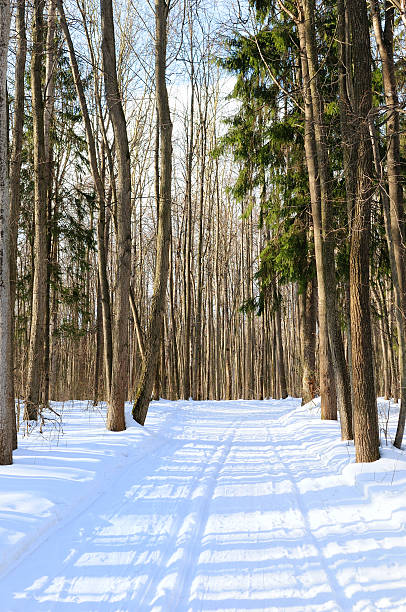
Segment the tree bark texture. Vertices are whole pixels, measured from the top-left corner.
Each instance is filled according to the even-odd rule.
[[[25,398],[25,420],[37,420],[39,409],[44,357],[45,319],[47,284],[47,185],[46,159],[44,141],[44,105],[42,83],[42,70],[44,59],[44,24],[43,20],[44,0],[34,0],[32,34],[31,81],[33,120],[34,178],[34,269],[31,326]]]
[[[127,398],[128,388],[129,348],[129,336],[128,332],[131,264],[131,184],[130,157],[126,121],[117,76],[115,41],[112,0],[101,0],[102,48],[105,90],[107,105],[113,128],[115,139],[115,147],[117,158],[116,216],[117,222],[117,249],[116,288],[114,304],[113,325],[113,349],[112,376],[107,418],[107,428],[113,431],[125,430],[124,404]]]
[[[15,318],[14,314],[17,277],[17,244],[18,224],[21,202],[20,175],[21,171],[24,115],[24,82],[27,46],[25,20],[25,0],[18,0],[16,11],[16,30],[18,39],[15,68],[14,119],[12,137],[12,146],[10,164],[10,310],[11,344],[9,365],[10,369],[10,405],[14,413],[15,396],[14,375],[14,334]],[[13,445],[16,446],[16,433]]]
[[[56,26],[56,7],[55,0],[49,0],[48,5],[48,10],[46,44],[44,116],[44,143],[46,166],[47,212],[47,273],[46,304],[44,342],[44,356],[42,401],[44,406],[48,405],[49,399],[50,377],[50,314],[52,259],[53,233],[52,228],[53,223],[52,218],[53,180],[53,146],[51,136],[51,130],[53,121],[55,97],[55,86],[56,68],[55,64],[56,56],[55,34]]]
[[[156,97],[160,128],[160,185],[159,196],[160,200],[158,220],[156,264],[150,319],[146,338],[145,355],[133,409],[133,417],[140,424],[144,424],[150,402],[156,367],[159,358],[162,326],[162,322],[166,301],[166,294],[169,265],[169,254],[171,230],[171,186],[172,164],[172,127],[166,83],[166,57],[167,35],[167,22],[169,7],[165,0],[155,0],[155,18],[156,28],[155,61]]]
[[[298,29],[300,45],[300,56],[302,75],[304,104],[305,108],[305,133],[304,140],[306,160],[309,178],[309,184],[312,212],[316,267],[317,273],[318,307],[319,349],[320,390],[321,402],[321,419],[337,420],[337,406],[335,382],[334,375],[331,369],[327,315],[326,289],[324,276],[322,234],[321,203],[320,189],[318,178],[317,154],[314,130],[314,123],[309,72],[307,58],[305,22],[303,12],[299,12]]]
[[[8,465],[12,463],[13,437],[13,412],[10,406],[10,388],[12,384],[11,371],[9,365],[11,346],[10,285],[9,250],[10,230],[10,214],[7,137],[8,126],[7,115],[7,93],[6,89],[7,75],[7,61],[10,25],[10,5],[9,0],[0,0],[0,357],[0,465]]]
[[[350,18],[353,65],[354,110],[357,127],[355,135],[355,142],[357,153],[357,180],[354,210],[352,218],[350,254],[350,286],[352,351],[354,436],[357,462],[370,462],[379,459],[379,436],[373,365],[373,350],[371,334],[369,276],[369,247],[371,212],[371,203],[373,191],[372,178],[372,150],[369,132],[368,120],[372,107],[371,70],[371,55],[368,17],[366,4],[361,0],[346,0]]]
[[[338,406],[340,417],[342,440],[353,439],[352,426],[352,413],[350,379],[345,357],[342,336],[338,324],[336,278],[334,258],[334,245],[332,239],[333,220],[332,211],[331,177],[329,172],[328,149],[323,117],[323,104],[318,76],[318,68],[315,27],[315,0],[304,0],[305,32],[311,103],[312,101],[315,141],[319,177],[320,191],[321,238],[321,262],[329,342],[331,359],[335,375]]]
[[[316,335],[316,279],[309,280],[304,289],[299,295],[299,305],[301,326],[301,350],[302,372],[302,404],[308,403],[316,396],[315,363]]]
[[[390,218],[390,243],[389,248],[393,250],[394,261],[391,265],[396,304],[396,316],[399,340],[400,393],[401,405],[397,430],[394,445],[400,449],[403,439],[406,417],[406,268],[405,245],[405,218],[402,173],[400,155],[400,134],[399,103],[395,73],[394,50],[394,6],[387,6],[385,12],[385,24],[383,28],[380,13],[380,4],[378,0],[372,0],[371,7],[375,37],[382,63],[382,71],[386,106],[387,172]],[[393,273],[396,265],[396,274]]]
[[[104,336],[103,341],[106,387],[107,400],[109,398],[111,386],[113,352],[112,345],[112,330],[110,296],[109,286],[107,274],[106,237],[106,203],[104,182],[99,171],[94,135],[79,69],[75,51],[63,7],[62,0],[57,0],[57,9],[59,13],[61,26],[68,49],[72,73],[84,123],[90,167],[99,203],[99,218],[97,226],[98,260],[98,270],[100,285],[102,304],[103,332]]]

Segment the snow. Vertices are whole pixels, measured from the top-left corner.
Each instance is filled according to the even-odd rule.
[[[0,466],[0,611],[67,611],[71,610],[120,612],[277,611],[345,611],[406,610],[406,453],[391,446],[399,406],[379,400],[382,429],[382,459],[372,464],[355,464],[353,443],[341,442],[338,423],[320,421],[318,401],[301,408],[299,400],[290,398],[284,401],[172,402],[163,400],[152,403],[144,429],[132,421],[128,405],[127,430],[119,434],[105,431],[105,407],[94,409],[84,401],[52,405],[62,416],[63,429],[51,412],[42,433],[38,427],[21,435],[13,466]]]

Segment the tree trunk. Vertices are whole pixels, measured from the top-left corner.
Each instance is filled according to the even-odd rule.
[[[222,363],[221,360],[221,317],[220,294],[221,273],[220,268],[220,202],[218,166],[218,161],[216,160],[216,233],[215,262],[216,292],[216,319],[215,327],[216,331],[215,338],[215,371],[216,375],[215,388],[215,399],[220,401],[221,397]]]
[[[405,217],[402,182],[402,176],[400,156],[400,136],[399,105],[396,84],[393,43],[394,19],[394,6],[386,6],[385,17],[385,29],[382,28],[378,0],[372,0],[371,4],[374,30],[379,52],[381,58],[386,107],[387,166],[390,219],[390,232],[387,236],[389,250],[393,250],[391,263],[396,303],[396,317],[399,340],[399,358],[401,409],[394,444],[397,448],[401,448],[405,426],[406,414],[406,271],[405,244]],[[387,207],[387,196],[384,203]],[[382,183],[381,188],[386,191]],[[393,273],[396,265],[396,274]]]
[[[100,378],[102,358],[101,360],[102,353],[103,335],[102,312],[102,307],[100,285],[99,279],[97,279],[96,317],[96,352],[94,362],[94,371],[93,394],[93,406],[97,406],[99,400]]]
[[[275,309],[276,336],[277,358],[278,375],[280,386],[280,396],[282,399],[286,399],[288,395],[287,390],[286,377],[284,357],[284,350],[282,337],[281,314],[281,306],[279,297],[276,296],[276,290],[275,292],[275,299],[278,303]]]
[[[300,44],[300,53],[305,111],[305,135],[304,139],[306,160],[309,178],[309,185],[312,211],[316,266],[317,272],[318,306],[319,348],[319,364],[321,407],[321,419],[337,420],[337,405],[334,375],[331,370],[327,319],[326,286],[325,288],[322,245],[322,228],[320,198],[320,190],[318,179],[317,154],[316,150],[312,104],[306,45],[306,35],[303,15],[301,15],[298,24],[298,28]]]
[[[185,322],[184,345],[184,365],[183,388],[183,398],[186,400],[190,399],[192,386],[191,377],[191,329],[192,307],[192,272],[191,268],[193,223],[192,204],[192,175],[194,151],[194,104],[195,92],[194,73],[193,50],[193,32],[191,20],[191,16],[189,13],[190,55],[190,84],[191,88],[190,103],[190,113],[188,135],[186,169],[186,222],[185,265]]]
[[[117,161],[117,202],[116,206],[117,238],[116,292],[115,292],[113,324],[113,353],[111,386],[107,417],[107,429],[114,431],[121,431],[125,429],[124,404],[127,398],[128,386],[129,344],[128,324],[129,314],[129,295],[131,268],[131,186],[130,157],[128,141],[127,128],[117,76],[113,12],[111,0],[101,0],[102,48],[105,90],[107,105],[114,132]]]
[[[160,200],[158,221],[157,244],[156,266],[150,318],[146,343],[146,356],[143,362],[141,374],[133,409],[133,417],[140,424],[144,424],[150,401],[156,367],[159,358],[163,315],[165,307],[169,264],[169,253],[171,230],[171,185],[172,163],[172,128],[166,83],[166,65],[167,23],[169,6],[164,0],[155,0],[155,14],[156,30],[155,53],[156,95],[160,126]]]
[[[356,163],[353,131],[355,126],[352,124],[353,118],[351,111],[351,105],[353,101],[353,91],[351,81],[351,47],[349,34],[348,15],[348,11],[345,0],[337,0],[337,32],[339,64],[339,100],[341,143],[343,154],[343,165],[346,190],[347,212],[349,227],[351,227],[351,219],[354,203],[356,179]]]
[[[170,254],[170,270],[169,274],[170,276],[169,282],[170,298],[170,313],[171,319],[172,339],[173,351],[174,389],[174,399],[179,399],[180,395],[179,359],[179,355],[176,331],[177,330],[175,315],[174,294],[173,261],[173,241],[171,233]]]
[[[316,283],[314,278],[306,283],[306,287],[299,294],[300,326],[302,373],[302,404],[306,404],[314,398],[316,394],[315,369],[316,328]]]
[[[203,390],[202,373],[203,369],[202,354],[202,301],[203,297],[202,293],[203,273],[203,229],[205,176],[207,151],[206,142],[206,129],[207,131],[206,120],[207,108],[206,106],[204,117],[201,116],[200,126],[201,130],[200,167],[200,183],[198,225],[199,229],[198,236],[197,267],[196,309],[195,320],[194,350],[195,376],[195,399],[199,400],[203,399]]]
[[[46,160],[44,142],[44,106],[41,75],[44,52],[44,45],[43,0],[35,0],[33,12],[33,30],[32,35],[33,41],[31,65],[31,80],[33,120],[34,178],[34,270],[31,326],[25,399],[25,411],[24,418],[28,420],[37,420],[40,401],[40,394],[43,372],[47,270],[47,207],[46,203],[47,185]]]
[[[320,191],[320,206],[322,231],[321,242],[321,250],[326,311],[330,351],[336,382],[337,399],[339,408],[342,440],[353,439],[352,426],[352,414],[350,381],[349,374],[345,358],[343,342],[338,323],[336,280],[334,258],[334,245],[332,241],[332,199],[331,190],[329,186],[332,182],[329,170],[326,136],[323,121],[323,110],[318,77],[318,67],[314,20],[315,16],[315,0],[305,0],[304,5],[306,47],[314,125],[315,141],[318,164]]]
[[[103,340],[106,386],[107,401],[110,394],[112,370],[112,338],[111,319],[110,296],[107,273],[106,246],[105,242],[106,230],[105,211],[106,205],[104,184],[98,167],[96,149],[93,131],[76,56],[63,8],[62,0],[56,0],[62,29],[68,49],[72,73],[85,127],[88,155],[93,179],[98,198],[99,208],[99,217],[97,229],[98,253],[98,271],[100,283],[102,302],[103,324],[104,342]]]
[[[0,243],[0,353],[1,357],[0,362],[0,465],[10,465],[13,460],[12,454],[13,444],[13,412],[10,405],[10,388],[12,384],[12,374],[9,363],[11,344],[10,289],[9,251],[10,223],[10,206],[9,193],[7,135],[8,131],[7,112],[7,94],[6,90],[7,74],[7,60],[10,26],[10,5],[9,0],[0,0],[0,234],[1,238]]]
[[[55,81],[55,43],[56,9],[55,0],[49,0],[48,5],[48,17],[46,45],[45,88],[44,111],[44,143],[46,166],[47,208],[47,272],[45,317],[43,383],[42,398],[43,405],[47,407],[49,400],[50,372],[50,308],[51,286],[52,254],[52,241],[53,243],[52,219],[53,175],[52,169],[53,163],[53,145],[50,137],[54,111]]]
[[[145,357],[145,353],[144,340],[140,320],[138,310],[136,303],[134,292],[130,285],[130,305],[133,318],[139,352],[142,359],[146,358]]]
[[[112,323],[109,282],[107,271],[107,234],[106,230],[107,226],[106,221],[106,204],[104,200],[99,200],[99,216],[97,226],[98,264],[98,275],[100,286],[102,309],[103,339],[103,354],[105,382],[106,401],[109,401],[111,388],[112,372],[113,351],[112,332]]]
[[[15,324],[14,317],[17,276],[17,245],[18,225],[21,201],[20,179],[22,159],[22,149],[24,114],[24,97],[25,86],[24,82],[27,46],[25,22],[25,0],[18,0],[16,11],[16,28],[18,39],[15,68],[14,115],[14,121],[12,139],[12,147],[10,165],[10,313],[11,343],[9,364],[10,370],[10,407],[13,413],[15,409],[14,368],[14,355],[15,351],[14,340],[14,330]],[[16,448],[17,443],[15,430],[13,446]]]
[[[368,118],[372,108],[371,71],[371,54],[368,17],[366,4],[361,0],[346,0],[350,18],[353,59],[354,108],[356,113],[357,129],[354,136],[357,150],[357,178],[355,204],[352,220],[350,254],[350,279],[351,325],[353,372],[354,398],[354,437],[357,462],[370,462],[379,459],[379,437],[373,366],[373,349],[371,335],[369,283],[369,243],[371,212],[371,202],[373,190],[372,179],[372,151],[369,133]]]

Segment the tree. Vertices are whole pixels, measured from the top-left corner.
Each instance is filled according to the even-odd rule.
[[[371,52],[368,17],[366,5],[362,0],[348,0],[347,5],[350,19],[353,67],[354,119],[358,127],[354,131],[354,140],[357,154],[355,202],[351,226],[350,265],[350,300],[353,384],[354,436],[357,462],[370,462],[379,459],[379,435],[373,364],[373,353],[371,333],[369,284],[369,246],[371,215],[371,204],[373,191],[372,178],[372,148],[369,133],[368,120],[372,107],[371,64]]]
[[[151,396],[155,372],[158,360],[161,339],[162,321],[166,301],[165,299],[168,277],[171,228],[171,190],[172,168],[172,127],[166,82],[166,65],[167,27],[170,4],[164,0],[155,0],[155,21],[156,27],[155,50],[155,76],[156,100],[159,124],[160,144],[160,179],[155,273],[151,310],[145,347],[145,354],[133,408],[133,417],[139,424],[144,425]]]
[[[104,77],[106,101],[114,132],[117,158],[117,186],[116,190],[117,202],[116,206],[117,246],[116,291],[114,309],[112,376],[107,421],[107,428],[113,431],[125,430],[124,403],[127,399],[128,383],[128,356],[129,352],[128,331],[130,288],[131,232],[131,188],[130,157],[128,141],[127,128],[117,76],[112,0],[101,0],[102,36],[102,46]]]
[[[10,5],[9,0],[1,0],[0,5],[0,353],[1,357],[0,362],[0,465],[7,465],[12,463],[13,433],[12,413],[9,400],[12,381],[9,364],[11,345],[10,292],[9,246],[10,232],[9,200],[8,159],[7,142],[8,144],[7,97],[6,83],[7,75],[7,61],[10,25]]]
[[[57,7],[60,17],[62,29],[68,49],[72,73],[78,97],[85,128],[88,155],[88,159],[99,205],[99,219],[97,227],[98,249],[98,271],[102,306],[104,359],[107,397],[109,397],[111,386],[113,352],[112,345],[112,336],[110,294],[107,272],[106,249],[106,221],[105,217],[106,201],[105,187],[99,167],[94,134],[90,115],[80,74],[78,62],[64,11],[62,0],[57,0]]]
[[[37,420],[41,397],[40,395],[43,371],[45,331],[45,317],[47,286],[47,181],[46,162],[44,138],[44,104],[42,86],[42,71],[44,55],[44,22],[43,18],[44,6],[44,0],[34,0],[34,6],[32,22],[32,31],[33,43],[31,61],[31,79],[33,126],[34,172],[34,272],[32,292],[32,306],[31,325],[25,398],[25,420]]]
[[[17,4],[16,17],[16,28],[18,39],[15,67],[14,118],[12,137],[12,145],[10,161],[10,291],[11,341],[10,358],[9,362],[11,383],[10,388],[10,403],[13,412],[15,401],[14,372],[14,355],[15,301],[17,278],[17,245],[18,225],[21,203],[21,187],[20,187],[23,144],[24,106],[24,83],[27,46],[25,20],[25,0],[19,0]]]
[[[334,260],[334,246],[331,235],[333,225],[332,220],[332,191],[330,187],[332,182],[329,170],[328,147],[325,130],[323,112],[323,103],[318,75],[318,69],[315,26],[315,0],[305,0],[300,8],[299,36],[301,48],[302,68],[303,74],[309,76],[305,85],[308,89],[307,96],[311,106],[307,121],[311,115],[312,125],[307,129],[314,130],[314,148],[315,160],[307,159],[309,171],[309,180],[319,183],[310,191],[318,196],[312,198],[312,206],[319,299],[319,316],[326,316],[329,348],[332,364],[335,373],[337,397],[341,419],[342,439],[352,439],[352,419],[351,394],[349,374],[345,358],[341,333],[337,323],[337,308],[336,276]],[[316,175],[313,167],[314,161],[317,163]]]
[[[401,400],[401,407],[394,445],[401,449],[406,419],[406,293],[405,218],[403,188],[404,181],[402,175],[400,153],[400,130],[399,103],[395,72],[394,49],[394,6],[386,6],[384,28],[382,24],[380,10],[380,1],[372,0],[371,8],[374,31],[382,64],[382,71],[386,110],[386,128],[387,176],[389,203],[389,213],[390,221],[387,227],[388,248],[391,253],[391,264],[396,304],[396,316],[399,344],[399,360]],[[381,161],[376,169],[381,185],[382,198],[386,199],[386,189],[382,180]]]

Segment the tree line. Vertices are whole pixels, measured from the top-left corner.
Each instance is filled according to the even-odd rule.
[[[212,7],[195,0],[113,5],[111,0],[36,0],[32,2],[1,0],[0,61],[0,328],[1,332],[0,463],[11,463],[21,405],[26,422],[47,420],[49,401],[71,398],[107,401],[107,429],[124,430],[124,401],[133,400],[133,417],[143,425],[151,398],[236,399],[300,396],[305,404],[320,393],[322,419],[340,419],[342,440],[354,440],[357,462],[380,458],[376,395],[402,400],[395,445],[402,445],[406,411],[404,155],[404,9],[395,2],[351,0],[320,3],[313,0],[261,0],[243,5]]]

